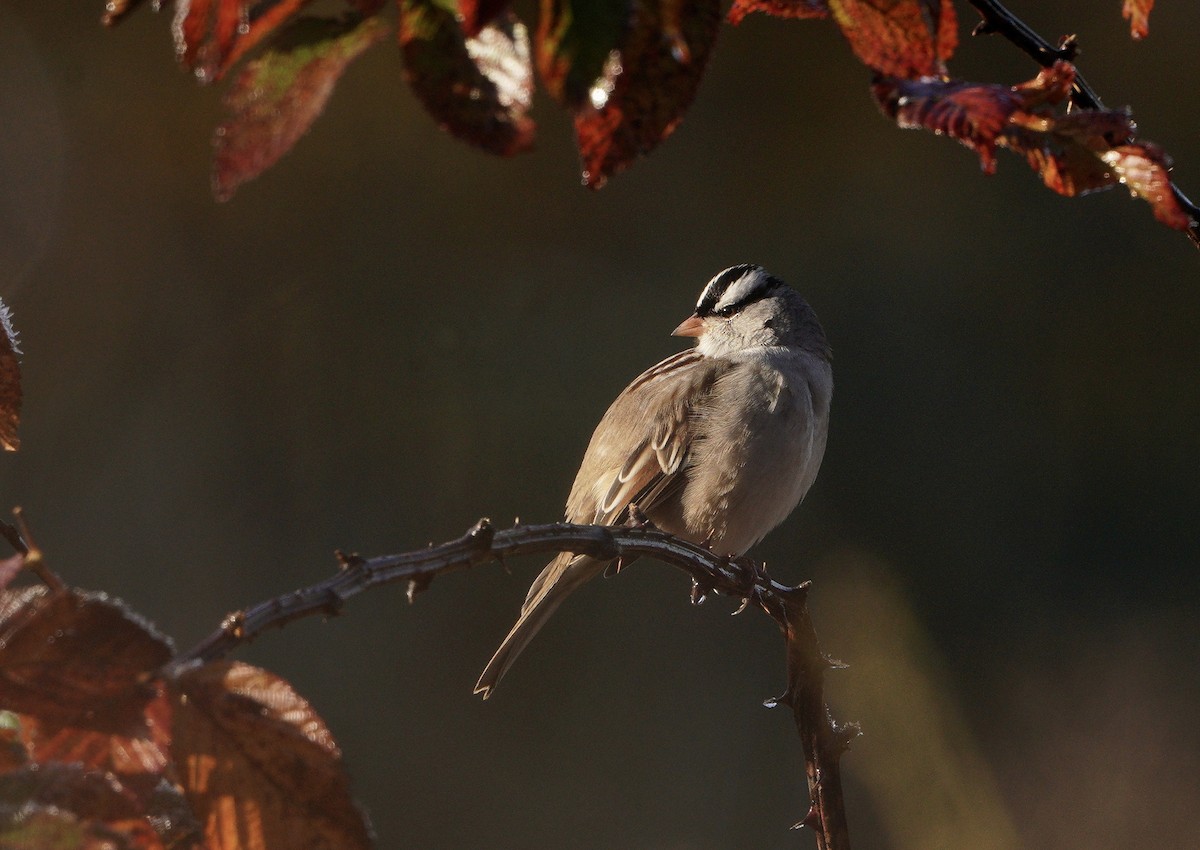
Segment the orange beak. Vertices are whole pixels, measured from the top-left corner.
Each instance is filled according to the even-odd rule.
[[[704,320],[697,315],[693,314],[674,329],[671,335],[681,337],[700,337],[704,332]]]

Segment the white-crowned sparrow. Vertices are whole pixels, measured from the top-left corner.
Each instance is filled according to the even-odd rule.
[[[673,335],[697,338],[696,346],[665,359],[636,378],[613,402],[594,432],[565,507],[568,522],[614,525],[625,522],[633,505],[658,528],[727,555],[740,555],[785,519],[814,483],[825,450],[832,383],[829,345],[814,311],[798,293],[757,265],[743,264],[726,269],[708,281],[693,314],[674,330]],[[487,697],[519,654],[568,594],[605,569],[609,562],[565,552],[550,562],[532,584],[518,620],[483,672],[475,690]]]

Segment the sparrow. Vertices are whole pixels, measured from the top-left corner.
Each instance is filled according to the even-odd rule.
[[[704,287],[693,314],[673,330],[675,336],[695,338],[695,346],[666,358],[637,377],[617,396],[593,432],[564,511],[568,522],[621,526],[639,513],[661,530],[733,558],[743,554],[789,515],[813,485],[825,451],[832,389],[831,351],[816,313],[796,291],[758,265],[739,264],[718,273]],[[474,692],[488,698],[516,658],[568,595],[590,579],[605,572],[613,562],[565,552],[551,561],[532,583],[518,619],[481,674]]]

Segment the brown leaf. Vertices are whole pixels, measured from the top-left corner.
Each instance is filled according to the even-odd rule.
[[[267,671],[237,662],[216,662],[188,669],[172,684],[175,706],[172,753],[185,792],[202,823],[209,850],[241,850],[251,848],[288,848],[292,850],[350,850],[370,847],[369,829],[350,796],[338,748],[321,718],[284,680]]]
[[[951,0],[827,0],[830,10],[856,55],[865,64],[883,75],[911,79],[926,76],[936,76],[945,74],[945,61],[949,59],[957,45],[957,20]]]
[[[264,172],[290,149],[323,110],[336,83],[350,62],[386,35],[386,25],[377,17],[363,19],[356,16],[341,20],[300,18],[278,33],[270,49],[250,63],[238,75],[224,99],[229,118],[217,128],[214,138],[213,191],[218,200],[228,200],[240,185]]]
[[[11,321],[11,315],[7,306],[0,302],[0,445],[7,451],[16,451],[19,446],[18,428],[22,398],[18,337]]]
[[[575,125],[577,141],[583,163],[583,180],[588,187],[600,188],[610,176],[627,168],[636,158],[651,151],[674,131],[693,99],[716,39],[721,17],[719,0],[646,0],[637,4],[632,25],[621,50],[606,65],[604,77],[592,87],[591,102],[576,115]]]
[[[433,0],[402,0],[399,36],[405,76],[416,96],[439,125],[452,135],[492,153],[509,156],[531,148],[536,127],[527,114],[532,101],[533,80],[528,31],[511,12],[481,27],[477,36],[467,38],[452,12]]]
[[[511,5],[511,0],[458,0],[457,8],[462,28],[467,37],[477,36],[484,26],[492,22]]]
[[[974,84],[931,78],[916,80],[878,79],[872,89],[881,108],[902,127],[923,127],[956,139],[979,154],[985,173],[995,170],[995,147],[1003,146],[1022,154],[1048,187],[1068,197],[1123,184],[1134,195],[1148,201],[1157,219],[1173,229],[1188,230],[1192,221],[1174,193],[1169,176],[1170,160],[1156,144],[1134,140],[1136,127],[1127,112],[1079,110],[1064,114],[1059,108],[1069,95],[1074,81],[1074,67],[1061,60],[1029,82],[1013,87]]]
[[[747,14],[758,12],[781,18],[799,19],[826,18],[829,14],[828,0],[734,0],[726,18],[733,25],[739,24]]]
[[[104,595],[71,590],[53,594],[37,586],[0,594],[0,705],[20,715],[20,736],[34,761],[72,761],[120,773],[160,773],[165,765],[165,707],[151,674],[172,656],[171,642],[120,602]]]
[[[1122,16],[1130,22],[1131,35],[1136,41],[1147,37],[1149,33],[1148,22],[1149,15],[1154,5],[1154,0],[1123,0]]]

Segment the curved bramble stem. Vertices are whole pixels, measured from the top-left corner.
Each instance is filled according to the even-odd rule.
[[[499,531],[485,518],[456,540],[407,553],[369,558],[337,551],[338,572],[321,581],[228,615],[216,631],[168,664],[163,673],[170,677],[195,664],[221,659],[263,632],[311,615],[335,616],[349,599],[375,586],[406,582],[410,603],[440,575],[494,562],[503,563],[507,556],[568,551],[609,560],[649,557],[685,571],[699,587],[740,600],[748,600],[778,623],[786,638],[788,679],[785,694],[767,704],[787,704],[791,709],[803,743],[810,798],[808,814],[798,825],[813,828],[819,850],[850,850],[840,776],[840,758],[859,729],[855,724],[840,725],[833,720],[823,697],[824,671],[839,666],[821,653],[807,608],[808,582],[793,588],[772,580],[761,566],[746,558],[730,559],[641,523],[628,527],[567,524],[527,525]]]
[[[1078,46],[1073,36],[1068,36],[1056,47],[1023,22],[1002,4],[993,0],[967,0],[983,17],[972,34],[995,34],[1000,35],[1023,51],[1042,67],[1049,67],[1059,60],[1073,61],[1078,52]],[[1071,105],[1082,109],[1101,110],[1105,108],[1099,96],[1077,71],[1071,95]],[[1200,248],[1200,208],[1194,203],[1172,181],[1171,186],[1172,194],[1191,219],[1191,225],[1186,232],[1189,238],[1196,247]]]

